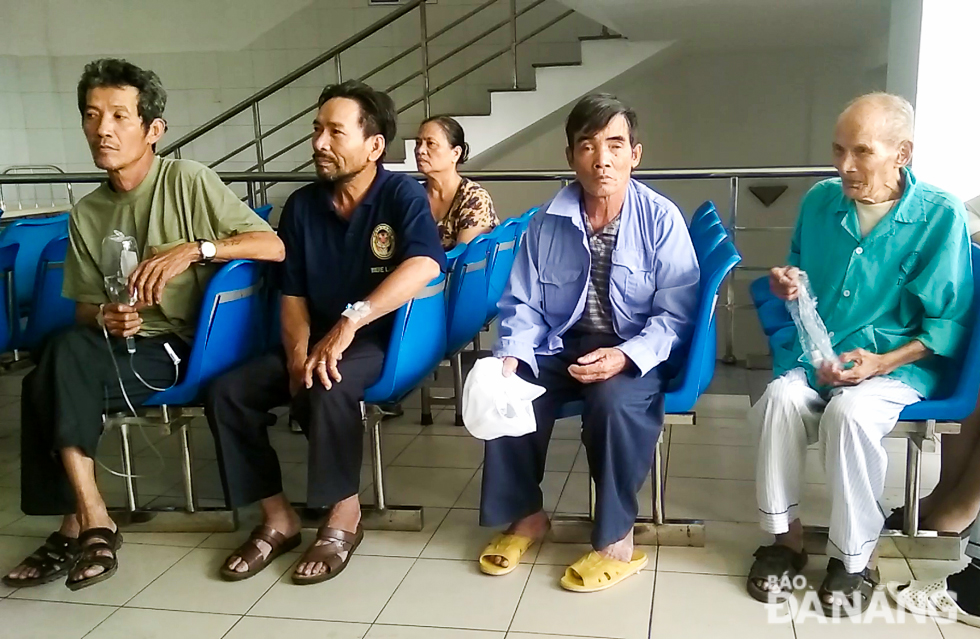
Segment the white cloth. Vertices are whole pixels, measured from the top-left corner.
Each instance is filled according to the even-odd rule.
[[[856,386],[835,389],[828,402],[809,386],[803,369],[794,369],[770,383],[764,395],[752,409],[752,418],[762,426],[757,465],[757,497],[762,528],[773,535],[788,532],[790,522],[798,518],[803,486],[807,446],[819,441],[831,503],[828,555],[839,558],[849,572],[858,572],[867,566],[884,521],[879,501],[883,492],[888,458],[881,439],[893,429],[903,408],[922,399],[917,391],[900,381],[885,377],[872,378]]]
[[[855,200],[856,209],[859,220],[862,237],[866,237],[881,220],[885,217],[898,200],[893,200],[875,204],[864,204]]]
[[[521,379],[516,373],[506,377],[502,376],[503,360],[495,357],[487,357],[476,361],[465,382],[462,399],[462,416],[466,428],[475,437],[484,441],[506,436],[521,436],[537,431],[532,401],[546,392],[544,388]]]

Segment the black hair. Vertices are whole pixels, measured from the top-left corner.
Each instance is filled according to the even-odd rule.
[[[356,80],[349,80],[342,83],[329,85],[324,88],[319,97],[317,107],[321,107],[328,101],[335,98],[343,98],[350,99],[358,103],[360,110],[360,116],[359,123],[365,138],[377,135],[382,135],[385,141],[386,150],[394,141],[397,130],[397,112],[393,101],[386,93],[376,90],[364,83]],[[384,151],[378,161],[384,160]]]
[[[95,88],[108,87],[118,88],[132,87],[138,90],[137,110],[145,131],[155,119],[162,119],[167,101],[167,94],[158,75],[150,70],[145,70],[123,59],[104,58],[93,61],[86,65],[77,87],[77,100],[80,114],[84,115],[87,105],[88,92]]]
[[[636,113],[629,107],[615,96],[607,93],[598,93],[585,96],[574,106],[566,121],[565,130],[568,147],[573,148],[576,142],[583,137],[590,137],[607,126],[618,115],[624,116],[628,124],[631,148],[637,145],[636,135],[638,124]]]
[[[456,166],[464,164],[468,160],[470,148],[468,144],[465,140],[464,130],[457,120],[450,116],[446,115],[436,115],[428,118],[421,123],[420,128],[426,124],[431,123],[437,124],[443,131],[451,148],[461,147],[461,154]]]

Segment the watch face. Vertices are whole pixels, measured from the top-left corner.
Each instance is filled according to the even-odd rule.
[[[212,242],[208,241],[204,241],[201,246],[201,250],[202,254],[205,259],[209,259],[213,258],[216,254],[216,247]]]

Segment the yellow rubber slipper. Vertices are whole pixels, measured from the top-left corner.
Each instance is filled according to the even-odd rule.
[[[533,544],[535,540],[521,535],[500,533],[496,536],[484,550],[480,557],[480,569],[486,574],[496,576],[508,574],[517,568],[522,557]],[[505,558],[508,563],[508,567],[502,567],[489,560],[490,556],[499,556]]]
[[[648,564],[648,559],[644,552],[635,550],[631,561],[625,562],[603,556],[593,550],[567,568],[564,575],[560,581],[561,586],[570,591],[587,593],[601,591],[616,585],[630,576],[635,574]]]

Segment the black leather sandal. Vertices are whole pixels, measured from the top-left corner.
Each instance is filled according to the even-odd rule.
[[[798,553],[783,545],[775,544],[768,546],[760,546],[754,553],[756,559],[751,568],[746,584],[747,591],[755,599],[764,603],[772,603],[784,600],[790,596],[794,589],[792,584],[793,580],[805,566],[809,558],[805,550]],[[764,589],[763,584],[776,584],[780,589],[776,591]]]
[[[858,573],[851,573],[847,572],[842,561],[832,557],[828,563],[827,575],[818,591],[818,595],[824,614],[829,617],[849,616],[865,612],[870,605],[874,591],[880,582],[880,577],[878,569],[866,568]],[[831,597],[834,603],[827,603],[827,597]]]
[[[86,530],[80,534],[78,542],[80,549],[80,556],[68,575],[66,585],[70,590],[75,591],[91,586],[106,580],[115,574],[118,568],[118,563],[116,553],[122,544],[122,535],[119,531],[101,527]],[[91,577],[84,577],[84,572],[91,567],[102,567],[104,571]]]
[[[14,579],[4,575],[2,580],[3,584],[12,588],[32,587],[42,585],[65,577],[75,564],[80,554],[79,543],[77,539],[70,538],[58,532],[53,532],[44,543],[19,565],[37,570],[39,574],[35,577]]]

